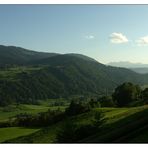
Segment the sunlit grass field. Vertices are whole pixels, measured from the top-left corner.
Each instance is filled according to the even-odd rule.
[[[48,109],[55,110],[59,108],[59,109],[64,110],[65,108],[65,106],[49,106],[42,104],[44,105],[32,105],[22,104],[18,106],[13,105],[6,107],[0,107],[0,122],[6,121],[18,114],[23,113],[25,113],[36,114],[40,112],[44,112],[48,110]]]
[[[0,142],[2,142],[6,140],[11,139],[22,136],[25,136],[33,133],[38,131],[39,129],[28,128],[18,127],[9,127],[7,128],[0,128]]]
[[[139,137],[144,141],[148,138],[148,134],[144,131],[143,131],[143,127],[146,127],[146,122],[148,118],[146,115],[147,115],[148,111],[148,106],[140,106],[142,107],[122,108],[96,108],[94,109],[90,112],[82,114],[66,119],[66,120],[70,120],[71,122],[75,122],[79,124],[86,124],[91,122],[94,117],[94,113],[100,111],[104,114],[104,117],[106,121],[103,125],[104,129],[95,135],[89,137],[80,141],[80,142],[85,143],[94,143],[105,142],[105,143],[116,140],[121,142],[125,140],[126,138],[130,142],[138,142],[139,139],[134,138],[140,136]],[[62,121],[57,123],[57,124],[41,129],[40,130],[33,133],[21,136],[22,137],[19,136],[15,138],[5,138],[5,142],[16,143],[54,143],[56,140],[56,136],[57,132],[61,129],[65,122],[65,120]],[[145,120],[140,120],[138,119],[142,119],[143,116],[145,116]],[[138,131],[137,129],[140,128],[141,126],[142,128]],[[139,134],[143,133],[143,135]],[[130,139],[127,138],[131,137],[130,138]]]

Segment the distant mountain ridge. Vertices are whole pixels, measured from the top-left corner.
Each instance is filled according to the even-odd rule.
[[[131,70],[137,73],[144,74],[148,74],[148,68],[141,67],[139,68],[130,68]]]
[[[144,74],[148,73],[148,64],[136,63],[134,63],[126,61],[122,61],[120,62],[111,62],[106,65],[108,65],[118,67],[126,68],[130,69],[135,72],[137,73]]]
[[[119,62],[111,62],[106,65],[108,65],[117,67],[130,68],[148,68],[148,64],[136,63],[134,63],[126,61],[121,61]]]

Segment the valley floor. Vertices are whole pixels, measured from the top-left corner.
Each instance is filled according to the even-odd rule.
[[[148,142],[148,115],[147,117],[148,111],[148,106],[140,106],[142,107],[122,108],[96,108],[94,109],[90,112],[71,117],[68,120],[76,122],[80,124],[86,124],[90,122],[91,122],[94,112],[98,111],[102,111],[102,112],[105,116],[106,121],[103,126],[102,130],[98,133],[87,138],[83,139],[78,142],[83,143],[137,143]],[[6,128],[0,128],[0,133],[4,133],[0,135],[0,142],[3,143],[55,143],[57,131],[61,128],[65,122],[64,120],[62,121],[57,123],[57,124],[49,126],[49,127],[37,129],[31,128],[10,127]],[[34,106],[34,111],[32,112],[36,113],[39,111],[47,110],[47,108],[36,107]],[[7,119],[3,117],[3,119],[1,116],[1,120]],[[5,117],[9,117],[8,115]]]

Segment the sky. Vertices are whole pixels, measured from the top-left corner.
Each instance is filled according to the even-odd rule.
[[[78,53],[86,55],[96,59],[100,62],[105,64],[109,62],[126,61],[142,63],[148,63],[148,5],[0,5],[0,45],[10,45],[22,47],[28,49],[39,51],[47,52],[66,53]]]

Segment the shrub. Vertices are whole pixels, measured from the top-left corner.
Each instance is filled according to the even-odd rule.
[[[90,107],[89,104],[80,102],[72,101],[71,102],[69,106],[66,110],[65,112],[67,116],[68,115],[71,116],[76,115],[90,111]]]
[[[101,105],[101,107],[114,107],[115,105],[111,96],[104,96],[100,98],[99,97],[99,101]]]
[[[133,84],[129,82],[128,83],[124,83],[116,88],[114,93],[113,94],[113,98],[117,105],[117,106],[121,107],[126,106],[133,101],[139,100],[138,99],[140,95],[140,91],[141,91],[139,86]]]
[[[57,133],[56,139],[57,141],[55,142],[62,143],[73,143],[78,142],[82,139],[87,138],[87,137],[92,135],[98,132],[99,132],[100,129],[104,122],[105,121],[103,117],[104,117],[102,113],[101,112],[97,112],[96,114],[95,112],[94,118],[91,123],[83,124],[74,123],[72,120],[67,120],[67,121]]]

